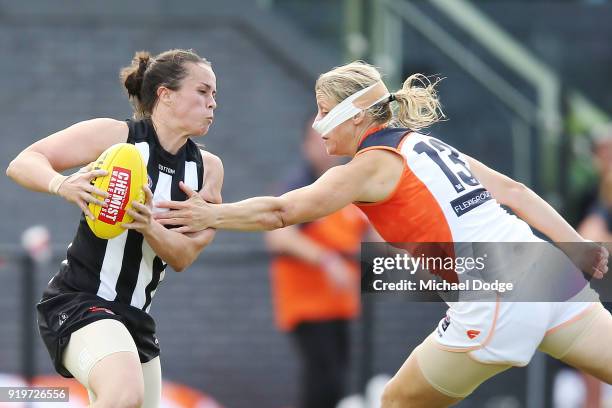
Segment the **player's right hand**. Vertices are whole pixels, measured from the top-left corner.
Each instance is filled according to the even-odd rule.
[[[93,162],[87,166],[82,168],[77,172],[69,176],[62,182],[57,191],[57,194],[69,202],[76,204],[90,220],[94,218],[88,207],[89,203],[105,206],[103,199],[107,197],[107,193],[93,186],[91,181],[98,177],[106,176],[109,172],[99,169],[93,169]]]

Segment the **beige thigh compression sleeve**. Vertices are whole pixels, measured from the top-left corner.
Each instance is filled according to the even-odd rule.
[[[563,359],[566,355],[579,340],[586,336],[593,337],[593,345],[595,346],[601,343],[601,339],[606,337],[599,331],[597,321],[600,319],[609,319],[609,312],[604,308],[602,304],[598,304],[585,313],[567,321],[559,326],[548,331],[538,349],[558,359]],[[608,327],[602,326],[606,331]],[[609,332],[605,335],[609,336]]]
[[[438,347],[432,333],[415,351],[417,361],[424,376],[433,388],[446,395],[455,398],[464,398],[473,392],[481,383],[495,375],[511,367],[510,365],[483,364],[472,359],[467,352],[452,352],[444,350]]]
[[[142,408],[158,408],[161,403],[161,396],[162,384],[161,371],[160,358],[157,357],[141,365],[144,379],[144,402]]]
[[[105,357],[117,352],[131,352],[138,355],[136,346],[129,332],[121,322],[113,319],[103,319],[90,324],[74,332],[64,353],[63,364],[79,382],[87,388],[90,400],[95,402],[95,396],[89,387],[89,373],[96,363]],[[162,386],[160,358],[157,357],[141,365],[143,374],[145,395],[142,408],[158,408],[161,403],[161,392]]]
[[[118,352],[132,352],[138,355],[136,346],[130,334],[124,325],[119,321],[112,319],[102,319],[89,324],[71,334],[71,336],[62,358],[62,363],[75,378],[89,390],[89,374],[94,365],[103,358],[111,354]]]

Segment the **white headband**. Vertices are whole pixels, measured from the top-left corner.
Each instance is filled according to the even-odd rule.
[[[325,117],[314,122],[312,126],[320,135],[325,135],[339,125],[360,112],[367,109],[388,98],[390,95],[386,87],[382,81],[378,81],[372,85],[359,91],[348,97],[329,111]]]

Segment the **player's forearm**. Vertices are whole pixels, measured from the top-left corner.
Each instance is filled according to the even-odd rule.
[[[507,204],[516,214],[530,225],[543,233],[555,242],[580,242],[584,240],[568,222],[549,204],[530,189],[523,186],[515,193],[512,202]]]
[[[191,265],[199,255],[203,247],[196,247],[189,237],[166,228],[157,222],[152,220],[151,227],[147,233],[143,234],[145,239],[154,251],[161,259],[172,267],[176,272],[181,272]]]
[[[208,224],[211,228],[246,231],[258,231],[271,230],[284,227],[296,222],[289,222],[287,218],[287,211],[279,197],[256,197],[234,203],[214,206],[214,217],[210,224]]]
[[[53,168],[45,156],[40,153],[32,151],[24,151],[17,156],[9,165],[6,170],[6,174],[18,184],[30,190],[40,192],[48,192],[50,180],[58,174]]]

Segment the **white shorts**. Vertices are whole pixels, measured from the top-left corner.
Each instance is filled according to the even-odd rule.
[[[545,302],[499,302],[462,302],[451,305],[445,318],[441,320],[433,336],[441,349],[454,352],[469,352],[470,357],[482,363],[521,366],[527,365],[547,334],[568,322],[577,320],[588,313],[593,308],[601,303],[585,302],[565,302],[561,303]]]

